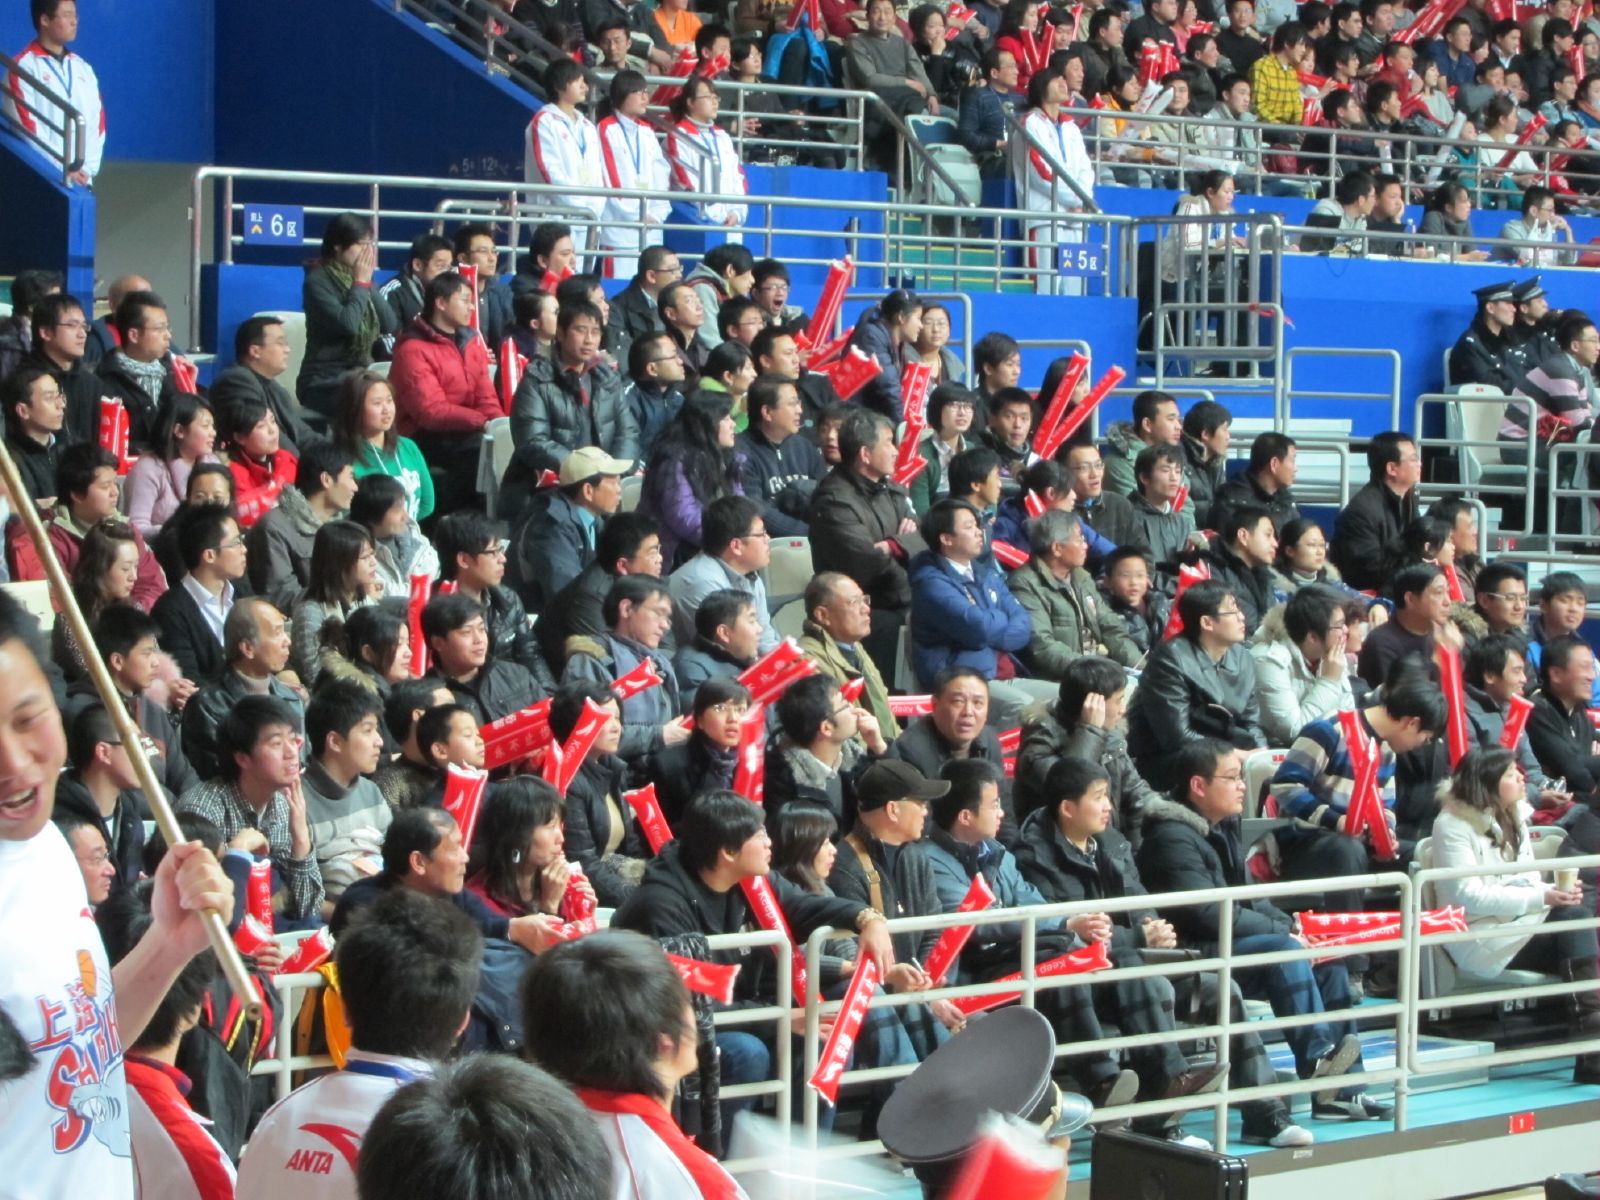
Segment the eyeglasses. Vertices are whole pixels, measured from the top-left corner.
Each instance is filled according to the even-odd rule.
[[[1233,784],[1241,784],[1245,781],[1242,772],[1238,774],[1217,774],[1210,777],[1212,782],[1223,782]]]
[[[722,717],[735,717],[742,716],[748,709],[748,704],[738,701],[728,701],[711,705],[708,710]]]
[[[1105,465],[1102,459],[1078,462],[1073,467],[1074,473],[1081,474],[1095,474],[1103,472]]]
[[[99,849],[85,856],[79,855],[79,861],[92,868],[100,868],[110,861],[110,853],[104,849]]]
[[[1215,615],[1217,617],[1226,617],[1243,616],[1242,610],[1237,607],[1233,609],[1219,609]]]
[[[76,330],[88,328],[88,321],[81,319],[58,321],[54,328],[61,329]]]
[[[479,551],[477,556],[506,557],[508,552],[508,542],[501,541],[491,546]]]
[[[229,550],[242,547],[246,544],[244,537],[240,536],[235,537],[224,541],[219,544],[218,550]]]
[[[766,530],[755,531],[747,532],[741,535],[741,539],[771,539],[772,535]]]

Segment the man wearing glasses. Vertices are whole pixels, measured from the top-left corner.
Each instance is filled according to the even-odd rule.
[[[1097,445],[1069,443],[1062,453],[1066,456],[1061,460],[1070,473],[1070,486],[1076,498],[1075,510],[1084,521],[1107,541],[1118,547],[1138,541],[1139,533],[1129,498],[1105,491],[1105,464]]]
[[[1164,642],[1152,650],[1138,688],[1128,709],[1128,748],[1141,775],[1157,790],[1170,789],[1176,781],[1173,771],[1173,747],[1204,737],[1220,739],[1240,749],[1264,748],[1266,741],[1260,721],[1254,665],[1245,646],[1245,620],[1236,596],[1220,583],[1208,581],[1193,585],[1178,598],[1177,607],[1183,625],[1180,636]]]
[[[611,344],[634,344],[649,333],[663,331],[657,304],[660,289],[683,278],[683,269],[676,253],[661,244],[644,247],[639,257],[637,272],[628,284],[611,299],[607,341]]]
[[[42,298],[32,307],[32,350],[18,363],[21,368],[31,367],[48,372],[55,381],[63,395],[66,411],[65,423],[61,437],[64,443],[98,440],[100,381],[85,359],[90,324],[80,301],[71,295],[57,291]]]
[[[1404,432],[1386,431],[1373,436],[1367,450],[1369,481],[1353,497],[1337,518],[1330,555],[1347,585],[1360,591],[1386,587],[1388,580],[1383,567],[1386,547],[1395,540],[1418,514],[1416,488],[1421,476],[1421,457],[1417,444]]]
[[[125,296],[114,314],[113,323],[121,339],[120,346],[105,357],[97,368],[102,394],[121,401],[129,416],[131,449],[152,448],[158,413],[170,407],[179,391],[194,391],[193,383],[180,384],[171,351],[172,341],[170,318],[164,301],[152,291],[135,291]]]
[[[702,520],[702,551],[670,575],[668,585],[672,601],[674,638],[681,647],[693,644],[696,636],[695,615],[702,601],[714,592],[729,589],[748,594],[761,627],[757,652],[763,655],[777,646],[780,639],[771,624],[765,584],[760,574],[770,563],[771,540],[756,502],[742,496],[721,497],[706,507]]]
[[[1507,562],[1491,562],[1483,568],[1475,582],[1474,609],[1485,620],[1490,634],[1511,634],[1526,642],[1528,635],[1529,588],[1525,572],[1519,567]]]

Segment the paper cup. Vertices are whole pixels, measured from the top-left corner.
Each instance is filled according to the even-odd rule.
[[[1557,888],[1563,891],[1572,891],[1579,883],[1579,869],[1574,867],[1562,867],[1555,870],[1555,883]]]

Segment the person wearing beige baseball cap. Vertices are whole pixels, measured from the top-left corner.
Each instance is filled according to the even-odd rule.
[[[552,597],[570,582],[592,561],[603,522],[619,510],[622,495],[621,478],[633,470],[634,461],[614,458],[598,447],[586,446],[574,450],[562,461],[557,476],[557,486],[540,492],[533,501],[527,517],[514,533],[508,553],[509,579],[531,611],[541,613]]]

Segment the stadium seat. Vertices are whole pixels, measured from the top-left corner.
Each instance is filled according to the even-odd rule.
[[[1422,947],[1419,969],[1419,995],[1424,999],[1460,996],[1469,1003],[1472,993],[1519,987],[1528,987],[1556,982],[1555,978],[1536,972],[1509,968],[1492,979],[1481,979],[1459,972],[1450,958],[1445,945],[1426,946]],[[1428,836],[1416,844],[1412,871],[1426,870],[1434,866],[1432,851],[1432,839]],[[1421,902],[1425,909],[1438,906],[1432,884],[1425,886]],[[1559,847],[1560,839],[1553,838],[1548,840],[1551,849],[1542,853],[1535,840],[1535,857],[1546,857]],[[1447,1010],[1440,1010],[1439,1017],[1448,1015]]]
[[[772,626],[781,637],[799,639],[802,635],[802,630],[805,614],[802,599],[796,598],[790,600],[775,611],[772,616]]]
[[[499,486],[510,464],[514,451],[509,418],[503,417],[489,421],[485,428],[478,474],[478,489],[485,497],[487,515],[492,518],[496,517]]]
[[[978,166],[970,153],[956,138],[957,123],[950,116],[908,115],[907,125],[932,160],[936,162],[960,189],[960,198],[952,197],[949,184],[935,177],[933,181],[928,201],[935,204],[967,203],[975,206],[981,203],[982,183]],[[911,160],[913,194],[919,192],[923,181],[921,161],[913,156]]]
[[[769,610],[774,612],[803,594],[814,573],[813,562],[809,539],[804,537],[785,537],[772,540],[770,561],[766,573],[767,594]]]
[[[633,512],[637,510],[642,491],[643,477],[639,475],[633,475],[623,478],[622,483],[622,492],[620,506],[620,511],[627,512]]]
[[[276,318],[282,322],[284,333],[290,347],[290,355],[288,365],[282,377],[287,382],[292,392],[294,382],[298,377],[306,351],[307,339],[305,313],[296,311],[262,311],[252,315]]]
[[[1262,815],[1264,793],[1277,768],[1287,757],[1288,749],[1264,749],[1250,752],[1245,758],[1243,769],[1246,788],[1245,818],[1253,818]]]

